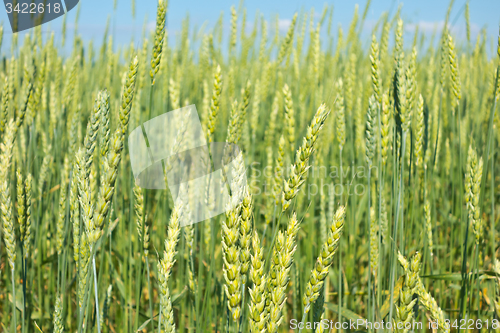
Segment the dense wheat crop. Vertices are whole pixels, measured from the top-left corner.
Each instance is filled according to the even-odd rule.
[[[233,7],[209,30],[194,30],[187,18],[179,35],[169,36],[165,27],[167,1],[159,0],[155,29],[129,45],[116,45],[108,32],[99,46],[84,43],[77,31],[69,54],[63,52],[64,38],[45,35],[38,26],[21,41],[14,35],[11,45],[1,45],[3,61],[0,65],[0,208],[1,212],[0,273],[0,332],[283,332],[297,329],[306,332],[447,332],[460,330],[500,332],[500,173],[499,152],[500,39],[493,45],[485,32],[460,39],[448,27],[451,4],[443,28],[430,36],[417,32],[409,39],[400,11],[382,15],[369,34],[363,28],[368,7],[355,13],[347,32],[335,27],[332,6],[297,13],[284,33],[278,29],[278,19],[267,21],[259,14],[249,26],[244,8]],[[175,201],[169,190],[142,189],[132,174],[128,134],[152,117],[195,103],[207,142],[228,142],[239,146],[244,160],[236,160],[239,171],[246,170],[247,183],[231,190],[243,199],[224,213],[194,225],[186,221],[191,198],[186,194]],[[459,23],[469,28],[468,8]],[[178,136],[173,149],[183,149],[182,135]],[[223,22],[230,22],[231,29],[224,35]]]

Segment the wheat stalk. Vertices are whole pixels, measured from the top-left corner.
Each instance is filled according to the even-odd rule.
[[[499,316],[500,314],[500,261],[496,259],[495,260],[495,264],[494,269],[497,276],[496,277],[497,285],[496,292],[496,296],[495,305],[497,316]]]

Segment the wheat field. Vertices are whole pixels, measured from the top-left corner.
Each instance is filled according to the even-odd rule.
[[[356,10],[347,31],[335,25],[332,6],[297,12],[284,33],[280,33],[278,18],[267,21],[259,14],[251,25],[243,6],[228,8],[211,29],[195,29],[187,17],[179,34],[170,36],[166,28],[167,0],[158,0],[155,30],[145,29],[141,40],[118,46],[107,28],[101,44],[84,43],[78,31],[68,47],[64,20],[62,39],[43,33],[39,25],[19,41],[15,33],[10,45],[1,44],[0,102],[0,332],[393,332],[500,332],[500,165],[499,158],[500,36],[494,45],[484,30],[471,37],[468,3],[458,24],[466,26],[465,38],[456,37],[449,25],[452,0],[442,28],[431,35],[416,31],[409,39],[400,10],[382,15],[368,34],[363,28],[370,3]],[[226,142],[237,145],[243,154],[237,172],[245,172],[247,183],[235,189],[241,200],[218,216],[193,224],[187,223],[190,198],[187,194],[175,200],[169,190],[141,189],[132,172],[128,133],[153,117],[192,104],[196,106],[206,142]],[[230,32],[224,32],[224,22],[230,22]]]

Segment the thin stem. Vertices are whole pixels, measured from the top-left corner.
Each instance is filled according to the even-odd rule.
[[[100,312],[99,311],[98,289],[97,284],[97,278],[95,262],[95,253],[92,258],[92,262],[94,279],[95,302],[96,310],[96,320],[97,324],[98,332],[99,333],[101,332],[99,316]]]
[[[340,247],[342,239],[339,240],[338,257],[339,258],[338,265],[338,317],[339,317],[338,321],[342,323],[342,252]],[[340,165],[340,181],[341,187],[340,202],[342,205],[343,201],[343,185],[342,181],[343,181],[342,158],[342,154],[343,148],[341,145],[340,150],[340,159],[339,157]],[[339,331],[342,332],[342,330]]]
[[[381,104],[379,104],[377,110],[378,132],[378,165],[377,163],[378,169],[377,171],[378,181],[378,229],[379,233],[378,238],[378,243],[379,253],[385,253],[381,251],[381,247],[382,247],[380,234],[382,233],[381,220],[382,198],[382,187],[383,179],[381,150],[382,152],[381,139],[381,117],[380,113],[381,109]],[[377,279],[375,283],[374,293],[374,297],[376,297],[376,302],[374,298],[375,309],[376,307],[377,309],[380,302],[380,293],[375,294],[379,287],[381,288],[380,284],[381,278],[381,274],[379,274],[374,277]],[[381,259],[384,255],[379,255],[378,261],[378,267],[382,267],[381,263]]]
[[[299,333],[301,333],[304,326],[304,323],[306,319],[307,313],[308,312],[304,311],[302,316],[301,323],[303,325],[299,325]]]
[[[370,235],[371,223],[370,219],[371,219],[370,205],[371,205],[370,199],[371,199],[370,195],[371,185],[370,179],[371,173],[371,161],[368,164],[368,175],[367,179],[368,183],[367,196],[368,196],[367,201],[368,208],[367,213],[367,227],[369,231],[367,234]],[[371,301],[372,293],[371,295],[372,289],[372,281],[371,276],[372,274],[369,266],[368,273],[368,317],[370,322],[373,322],[373,309]],[[371,244],[369,241],[368,261],[370,267],[371,261]]]
[[[151,328],[153,332],[154,330],[154,326],[153,317],[154,317],[153,313],[152,294],[152,287],[150,279],[150,274],[149,261],[147,256],[146,255],[146,259],[147,277],[148,286],[149,296],[149,300],[150,316]]]
[[[159,312],[158,327],[158,333],[161,333],[161,323],[162,309],[161,302],[160,304]]]
[[[466,291],[468,284],[467,264],[468,249],[467,245],[468,241],[469,226],[470,222],[468,218],[466,218],[466,226],[465,237],[463,245],[463,254],[461,271],[462,279],[462,283],[460,293],[460,306],[459,319],[466,318],[466,309],[465,305],[466,301],[466,295],[467,291]]]
[[[399,217],[403,218],[403,214],[400,212],[403,210],[401,206],[403,186],[404,166],[404,155],[406,143],[406,136],[407,132],[406,131],[402,133],[402,137],[401,164],[401,171],[399,177],[400,178],[399,187],[398,200],[396,209],[395,224],[393,235],[393,250],[391,264],[392,269],[391,273],[390,282],[390,302],[389,321],[392,322],[393,309],[394,305],[394,290],[396,270],[396,266],[397,266],[395,261],[397,257],[397,243],[396,238],[398,234],[398,226],[400,218]]]
[[[21,244],[21,267],[22,285],[23,299],[22,320],[21,325],[22,323],[22,332],[24,333],[25,331],[25,322],[26,302],[26,261],[24,255],[23,244]]]
[[[275,202],[273,213],[272,224],[273,222],[273,232],[275,229],[275,224],[274,226],[276,213],[277,205]],[[263,243],[265,239],[266,234],[268,226],[268,223],[266,223],[264,227],[263,234],[261,239],[261,243]],[[274,232],[273,233],[274,235]]]
[[[13,306],[12,312],[13,326],[13,331],[16,332],[17,332],[16,312],[16,290],[15,286],[14,269],[15,266],[14,265],[11,271],[11,276],[12,288],[13,298],[12,302]]]
[[[477,308],[478,306],[477,313],[478,317],[476,318],[480,319],[480,289],[479,270],[479,244],[480,243],[476,242],[476,255],[475,262],[476,270],[475,275],[477,291]]]
[[[281,221],[281,217],[283,216],[283,212],[281,212],[278,217],[278,221],[277,221],[275,229],[273,232],[273,237],[272,239],[269,247],[270,251],[269,251],[267,256],[266,257],[265,265],[266,265],[265,269],[268,270],[270,265],[270,257],[272,254],[274,246],[275,241],[279,230],[279,226]]]
[[[492,256],[495,256],[495,223],[495,202],[494,198],[495,194],[495,183],[494,164],[495,154],[494,151],[491,157],[491,170],[492,174],[491,179],[491,184],[490,188],[491,188],[490,194],[491,208],[491,220],[490,218],[491,224],[491,246]]]
[[[245,289],[246,285],[244,282],[242,285],[242,298],[241,305],[242,303],[241,312],[240,318],[238,324],[238,333],[241,333],[242,331],[242,324],[245,311],[245,306],[244,308],[245,300]]]

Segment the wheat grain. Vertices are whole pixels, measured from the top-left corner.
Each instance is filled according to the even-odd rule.
[[[482,158],[478,159],[476,151],[470,145],[467,160],[467,170],[465,186],[466,191],[465,198],[467,204],[469,220],[472,226],[472,230],[475,236],[477,245],[482,240],[483,234],[483,224],[480,217],[480,208],[479,204],[481,180],[482,178],[483,163]]]
[[[158,261],[158,277],[160,293],[160,320],[159,329],[163,326],[166,333],[175,332],[175,326],[172,306],[169,288],[168,287],[168,280],[169,280],[172,268],[175,262],[176,248],[178,241],[180,232],[179,225],[183,207],[181,202],[177,201],[176,205],[175,205],[170,218],[167,237],[165,241],[165,248],[163,258]]]
[[[286,83],[283,89],[283,93],[285,100],[284,102],[285,106],[285,127],[288,133],[288,141],[291,147],[294,147],[295,141],[295,114],[293,106],[293,102],[291,93],[290,89]]]
[[[103,305],[102,310],[99,317],[100,323],[100,327],[104,327],[106,319],[109,318],[109,311],[112,293],[112,285],[110,284],[107,289],[106,294],[106,296]]]
[[[293,214],[289,221],[285,235],[279,230],[273,250],[273,254],[269,276],[268,287],[266,298],[266,307],[269,307],[269,317],[267,331],[271,333],[277,332],[283,320],[283,308],[286,301],[286,291],[289,281],[289,276],[294,254],[296,250],[296,237],[300,227],[295,214]]]
[[[424,119],[424,103],[422,95],[420,94],[417,102],[416,115],[416,133],[415,150],[416,160],[415,164],[419,169],[420,174],[423,170],[423,164],[424,160],[423,156],[424,142],[424,132],[425,128]]]
[[[457,106],[461,98],[461,84],[459,72],[458,67],[458,62],[456,53],[455,49],[455,45],[452,37],[448,33],[448,54],[449,62],[451,77],[452,88],[456,99],[454,101]]]
[[[11,202],[8,184],[6,180],[3,180],[0,186],[0,207],[2,216],[3,226],[3,236],[6,247],[8,258],[9,266],[13,272],[15,264],[16,258],[16,239],[14,227],[14,223],[12,215],[12,204]]]
[[[231,25],[230,29],[229,50],[229,54],[232,55],[236,47],[237,39],[237,24],[238,18],[235,7],[231,5]]]
[[[122,90],[121,97],[121,101],[119,113],[119,118],[120,124],[119,128],[121,129],[122,136],[126,135],[128,129],[128,125],[130,117],[130,112],[134,98],[135,94],[135,90],[136,80],[138,68],[138,58],[136,55],[131,61],[127,71],[125,75],[125,81]]]
[[[2,95],[2,107],[0,125],[0,130],[2,133],[6,130],[5,129],[7,123],[9,110],[9,100],[10,96],[9,89],[9,78],[6,74],[4,81],[4,92]]]
[[[241,295],[242,283],[241,272],[240,249],[238,245],[240,235],[239,226],[241,222],[241,218],[240,214],[241,206],[238,206],[234,209],[229,209],[226,213],[226,219],[222,223],[222,237],[223,259],[223,274],[225,283],[224,288],[225,294],[227,298],[227,306],[231,314],[232,319],[236,322],[239,318],[241,314],[241,309],[240,305],[241,301]]]
[[[66,215],[67,190],[68,186],[69,168],[69,160],[66,156],[64,160],[63,170],[61,174],[61,185],[60,183],[61,188],[59,202],[59,207],[58,218],[56,224],[56,237],[57,251],[58,255],[61,255],[64,239],[64,234]]]
[[[54,320],[53,318],[54,326],[54,333],[63,333],[64,331],[64,326],[62,316],[63,309],[63,305],[61,299],[61,295],[57,294],[55,303]]]
[[[23,242],[26,234],[26,214],[25,191],[25,187],[21,170],[18,168],[16,172],[17,184],[17,218],[19,226],[20,238],[21,242]]]
[[[173,78],[170,78],[169,83],[169,94],[171,102],[172,108],[174,110],[176,110],[180,108],[180,84],[178,80],[174,80]]]
[[[208,131],[207,135],[209,143],[213,141],[213,136],[215,129],[216,121],[218,116],[219,108],[219,104],[221,92],[222,84],[222,79],[221,68],[218,64],[214,73],[213,88],[212,99],[211,97],[208,125]]]
[[[298,16],[297,13],[295,13],[288,28],[287,34],[286,35],[283,40],[281,45],[279,51],[277,58],[277,65],[279,66],[289,51],[290,46],[292,43],[294,37],[294,33],[296,21]]]
[[[375,209],[371,206],[370,213],[370,266],[374,277],[377,277],[380,250],[379,247],[379,243],[381,230],[379,230],[378,219],[376,215]]]
[[[243,200],[242,198],[240,213],[241,218],[240,223],[240,235],[239,239],[240,247],[240,255],[242,283],[244,287],[247,282],[247,273],[249,269],[250,261],[250,254],[252,231],[252,221],[253,207],[252,196],[247,186],[244,191]],[[243,287],[243,292],[245,291]]]
[[[259,236],[255,230],[252,239],[252,245],[253,253],[251,256],[250,279],[253,283],[253,287],[249,289],[250,298],[249,311],[249,315],[250,333],[260,333],[265,332],[267,320],[269,318],[266,307],[266,298],[265,291],[266,293],[267,276],[264,271],[265,262],[263,259],[263,252],[264,250],[261,246]]]
[[[136,227],[138,238],[139,243],[142,243],[144,255],[147,256],[145,251],[147,251],[144,246],[144,242],[145,238],[144,239],[145,231],[147,234],[147,226],[145,225],[144,206],[144,198],[141,187],[136,184],[133,189],[134,197],[135,200],[134,205],[134,209],[136,217]]]
[[[376,98],[372,95],[369,100],[369,106],[367,114],[366,129],[365,133],[366,135],[366,158],[369,169],[373,163],[374,156],[376,147],[376,130],[377,132],[376,117],[377,111],[379,107],[377,100],[376,102]]]
[[[370,57],[371,65],[371,72],[372,84],[375,96],[378,103],[381,104],[382,102],[382,97],[381,88],[382,86],[380,74],[380,66],[379,51],[379,47],[375,35],[372,35],[372,40]]]
[[[314,269],[311,272],[306,288],[303,299],[304,315],[308,313],[312,304],[317,300],[323,287],[324,282],[327,277],[329,269],[333,262],[333,258],[338,248],[340,238],[343,231],[345,216],[345,207],[340,206],[335,213],[332,223],[328,231],[328,237],[326,242],[322,246],[321,252],[316,261]]]
[[[284,173],[285,143],[285,139],[282,134],[279,140],[278,150],[278,154],[275,165],[274,178],[274,184],[272,195],[275,200],[277,206],[281,200],[280,196],[284,179]]]
[[[404,277],[404,282],[399,297],[399,305],[396,306],[396,317],[394,320],[394,327],[396,327],[396,332],[401,332],[405,333],[408,332],[408,322],[411,325],[413,318],[413,308],[418,299],[414,297],[419,287],[419,278],[420,260],[421,256],[418,252],[413,256],[409,263],[399,252],[398,259],[405,272]]]
[[[389,99],[386,93],[382,94],[381,113],[381,151],[382,165],[385,166],[387,162],[388,153],[392,147],[391,146],[392,141],[391,138],[391,108],[390,104]]]
[[[323,103],[318,109],[310,125],[307,130],[307,135],[304,137],[302,146],[297,150],[295,163],[291,167],[291,174],[288,180],[284,182],[282,198],[281,202],[283,207],[284,212],[290,205],[291,201],[298,193],[302,185],[305,181],[306,174],[309,168],[308,164],[309,158],[312,154],[314,150],[314,146],[320,131],[322,128],[327,116],[330,112]]]
[[[408,117],[411,119],[414,110],[417,90],[416,67],[416,63],[417,53],[416,48],[414,46],[408,62],[408,67],[406,71],[406,101],[407,105],[406,105],[408,112]]]
[[[107,155],[109,149],[110,139],[110,130],[109,126],[110,118],[110,112],[109,114],[110,108],[109,101],[110,97],[108,92],[105,90],[99,93],[98,98],[100,97],[100,111],[99,113],[101,118],[99,122],[100,126],[100,153],[102,159]]]
[[[154,85],[156,75],[159,71],[162,54],[165,32],[165,25],[167,6],[167,0],[158,0],[158,4],[156,20],[156,26],[155,35],[152,54],[150,75],[151,79],[151,84]]]

